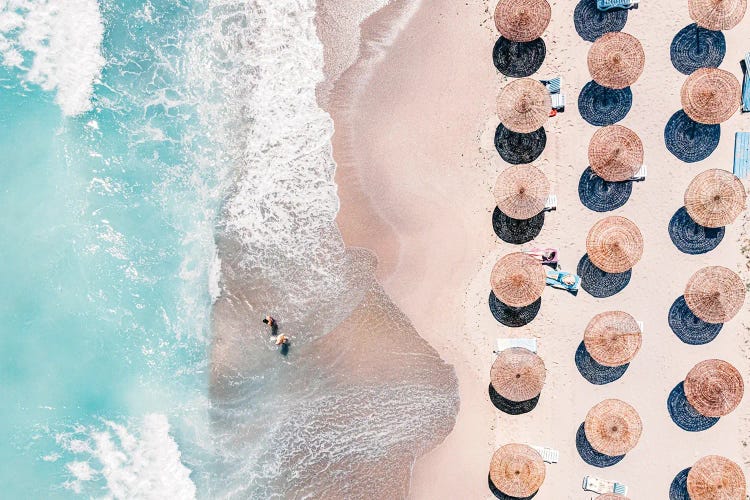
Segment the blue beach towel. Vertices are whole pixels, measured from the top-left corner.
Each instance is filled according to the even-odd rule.
[[[638,0],[597,0],[597,9],[601,11],[606,11],[617,8],[622,9],[638,8]]]
[[[734,175],[741,179],[746,179],[750,178],[750,132],[736,132],[735,137],[734,164],[733,171]]]
[[[742,112],[750,112],[750,53],[748,53],[744,59],[745,65],[745,71],[743,83],[742,96]]]

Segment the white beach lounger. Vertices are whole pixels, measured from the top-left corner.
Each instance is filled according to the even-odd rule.
[[[530,446],[539,453],[544,461],[548,463],[557,463],[559,460],[559,451],[551,448],[539,446]]]
[[[493,352],[497,354],[507,349],[518,347],[524,348],[534,353],[538,352],[537,351],[537,340],[534,338],[497,338],[497,350]]]
[[[636,321],[636,322],[638,325],[641,332],[642,333],[644,333],[644,322],[642,321]]]
[[[565,107],[565,95],[560,93],[550,94],[552,109],[559,111],[563,111]]]
[[[544,211],[552,211],[557,209],[557,196],[554,194],[550,194],[547,199],[546,202],[545,206]]]
[[[583,489],[587,491],[592,491],[599,494],[611,493],[615,493],[623,495],[627,495],[628,487],[625,485],[614,481],[606,480],[588,475],[583,477]]]
[[[644,181],[646,180],[647,172],[647,167],[644,163],[632,178],[631,176],[630,180],[633,181]]]

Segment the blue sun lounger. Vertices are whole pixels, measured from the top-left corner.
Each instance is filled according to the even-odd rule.
[[[637,0],[597,0],[597,9],[601,11],[606,11],[619,8],[620,9],[637,9],[639,1]]]
[[[735,137],[734,159],[733,172],[735,176],[741,179],[750,179],[750,132],[736,132]]]
[[[745,68],[743,84],[742,93],[742,112],[750,112],[750,52],[745,57],[744,61],[745,63]]]

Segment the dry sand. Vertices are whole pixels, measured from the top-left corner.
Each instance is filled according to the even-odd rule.
[[[461,407],[453,433],[415,465],[411,494],[412,498],[492,498],[486,479],[493,450],[508,442],[540,444],[561,450],[560,463],[547,466],[547,478],[535,499],[586,499],[593,496],[581,489],[581,479],[586,473],[627,483],[632,499],[668,499],[670,483],[677,473],[705,454],[722,454],[741,464],[747,474],[748,397],[737,410],[704,432],[690,433],[673,424],[665,406],[669,393],[697,361],[721,357],[735,365],[748,380],[748,301],[742,313],[726,325],[716,340],[704,346],[685,345],[670,331],[666,314],[694,271],[705,265],[722,265],[749,274],[740,249],[746,238],[741,220],[728,227],[722,244],[713,252],[695,256],[679,253],[666,232],[670,218],[681,205],[684,189],[696,174],[710,168],[732,169],[734,130],[750,130],[750,116],[737,114],[722,126],[721,144],[707,160],[689,165],[678,160],[664,147],[663,130],[668,118],[680,108],[679,90],[685,78],[669,63],[669,45],[677,31],[690,23],[686,1],[647,1],[631,13],[624,31],[641,39],[646,55],[646,70],[633,88],[633,107],[621,124],[631,128],[642,137],[650,176],[636,185],[626,206],[604,215],[583,207],[576,193],[579,179],[587,164],[587,142],[596,129],[581,118],[576,105],[580,90],[590,79],[585,59],[590,43],[580,39],[573,26],[574,2],[552,2],[553,19],[544,36],[548,53],[538,77],[563,76],[568,109],[547,123],[547,147],[536,163],[548,176],[559,201],[559,210],[548,215],[542,232],[530,245],[559,247],[563,268],[574,270],[583,253],[588,228],[606,215],[624,215],[638,224],[645,238],[645,251],[624,291],[600,300],[582,291],[577,297],[549,288],[544,292],[540,314],[526,327],[507,329],[494,320],[488,307],[490,269],[499,257],[520,247],[503,243],[492,231],[491,216],[494,205],[491,190],[497,175],[506,165],[493,147],[496,94],[508,80],[495,70],[490,53],[497,36],[491,17],[495,2],[435,0],[422,4],[379,61],[366,54],[336,85],[330,110],[335,124],[334,148],[341,206],[337,222],[348,244],[373,249],[380,259],[379,276],[385,290],[442,357],[456,367],[460,387]],[[603,386],[591,385],[579,374],[573,359],[588,321],[599,311],[622,309],[646,323],[642,349],[621,379]],[[495,409],[487,396],[494,339],[501,336],[536,337],[549,374],[538,406],[526,415],[510,416]],[[602,470],[586,464],[576,452],[575,435],[589,408],[605,398],[620,398],[634,405],[644,421],[640,443],[620,463]],[[741,76],[739,61],[746,50],[750,16],[726,35],[728,52],[721,67]],[[362,26],[365,40],[378,38],[377,28],[388,19],[387,8]]]

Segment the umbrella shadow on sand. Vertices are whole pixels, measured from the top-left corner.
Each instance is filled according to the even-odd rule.
[[[614,210],[623,206],[628,200],[632,192],[632,181],[618,182],[611,182],[603,179],[594,173],[591,167],[587,167],[581,176],[578,186],[578,192],[580,200],[584,206],[595,212],[605,212]]]
[[[586,253],[580,260],[577,267],[577,273],[581,278],[581,287],[588,293],[594,297],[599,298],[609,297],[623,290],[629,284],[633,270],[629,270],[622,273],[608,273],[598,268],[592,262]]]
[[[685,343],[691,345],[702,345],[710,342],[716,338],[723,327],[723,323],[709,323],[700,319],[691,311],[686,302],[684,296],[680,295],[674,302],[670,308],[668,315],[668,322],[671,329],[680,340]]]
[[[719,144],[721,133],[720,125],[709,125],[696,122],[689,117],[682,109],[672,115],[665,127],[664,138],[667,149],[676,157],[684,162],[690,163],[703,160],[710,156]]]
[[[496,130],[494,138],[494,144],[501,157],[507,162],[511,164],[525,164],[530,163],[537,159],[542,153],[546,146],[546,133],[544,127],[541,127],[535,131],[528,133],[513,132],[500,123]]]
[[[578,108],[582,118],[591,125],[598,126],[605,126],[614,124],[625,118],[632,106],[632,92],[629,86],[622,89],[611,89],[600,85],[593,81],[589,81],[582,89],[578,99]]]
[[[494,45],[493,52],[493,62],[497,70],[505,76],[516,78],[527,77],[538,71],[545,59],[546,53],[546,46],[544,40],[540,38],[527,42],[515,42],[501,36]]]
[[[490,292],[489,299],[489,306],[494,318],[500,323],[509,327],[519,327],[524,326],[532,321],[539,312],[541,304],[541,297],[528,306],[518,307],[512,307],[502,302],[495,296],[494,292]]]
[[[723,60],[726,52],[726,42],[724,34],[720,31],[715,31],[700,27],[696,23],[692,23],[679,31],[673,39],[670,48],[670,55],[673,66],[680,72],[688,76],[701,67],[719,67]]]
[[[669,500],[691,500],[687,488],[687,477],[691,467],[688,468],[684,469],[677,474],[670,485],[669,496]]]
[[[488,485],[490,490],[497,499],[502,500],[529,500],[535,497],[538,492],[535,493],[527,497],[514,497],[507,495],[503,493],[496,487],[492,481],[491,477],[488,474]]]
[[[719,417],[707,417],[700,414],[688,401],[684,389],[684,383],[680,382],[670,393],[667,402],[668,411],[674,423],[684,430],[692,432],[697,432],[707,430],[719,421]]]
[[[529,400],[517,402],[505,398],[496,392],[491,383],[489,386],[489,397],[494,406],[499,410],[510,415],[519,415],[527,413],[533,410],[537,405],[541,395],[539,395]]]
[[[622,377],[630,364],[626,364],[616,367],[610,367],[602,365],[592,358],[585,346],[584,342],[581,342],[575,353],[575,364],[580,374],[589,382],[596,385],[604,385],[615,381]]]
[[[593,42],[606,33],[616,31],[620,31],[624,28],[628,18],[628,10],[624,9],[613,9],[609,11],[601,11],[597,8],[597,4],[596,0],[581,0],[574,9],[574,23],[577,33],[586,41]]]
[[[668,229],[670,238],[673,243],[681,252],[692,255],[703,254],[709,252],[717,247],[721,242],[725,233],[725,227],[711,228],[705,227],[698,224],[688,214],[687,209],[683,206],[674,214],[669,223]]]
[[[584,423],[581,423],[576,434],[576,447],[579,454],[584,461],[588,464],[600,468],[609,467],[621,461],[625,455],[615,456],[610,456],[597,451],[592,447],[585,434]]]
[[[537,215],[529,219],[515,219],[503,213],[500,209],[496,207],[493,213],[492,222],[494,232],[504,242],[518,245],[530,242],[540,234],[544,224],[545,212],[541,212]]]

